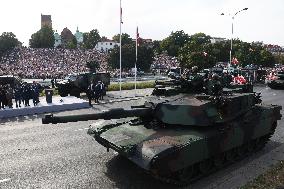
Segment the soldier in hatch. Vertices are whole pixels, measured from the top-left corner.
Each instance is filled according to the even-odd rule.
[[[208,85],[207,87],[208,93],[209,95],[213,95],[216,96],[221,94],[222,92],[222,88],[223,88],[221,83],[220,78],[218,74],[213,74],[211,79],[208,81]]]

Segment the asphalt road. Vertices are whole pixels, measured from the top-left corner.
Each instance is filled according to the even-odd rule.
[[[52,125],[42,125],[41,122],[42,115],[35,115],[26,117],[16,118],[5,120],[1,120],[0,125],[0,188],[75,188],[123,188],[139,188],[143,189],[156,188],[176,188],[175,186],[163,183],[154,179],[145,173],[138,167],[129,161],[119,156],[113,151],[108,152],[88,135],[86,133],[91,121]],[[280,159],[284,159],[284,124],[282,119],[278,124],[276,132],[270,141],[263,150],[241,161],[227,167],[215,173],[192,184],[185,188],[238,188],[254,178],[266,170]],[[116,107],[127,107],[134,105],[142,104],[143,99],[108,103],[94,106],[93,108],[59,113],[61,115],[79,114],[96,112]],[[264,102],[269,103],[284,105],[284,91],[279,90],[275,91],[264,87],[255,87],[256,92],[261,90]],[[127,95],[133,95],[133,91],[123,92],[122,96]],[[139,90],[140,94],[145,93]],[[149,89],[145,92],[149,94]],[[120,94],[111,94],[114,96]]]

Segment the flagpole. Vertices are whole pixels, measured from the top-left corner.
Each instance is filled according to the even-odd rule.
[[[136,52],[135,67],[135,93],[136,95],[136,90],[137,76],[137,62],[138,48],[138,27],[137,25],[136,36]]]
[[[122,68],[121,64],[122,65],[121,61],[122,59],[122,55],[121,51],[122,47],[121,40],[122,42],[121,37],[121,31],[122,17],[122,13],[121,0],[120,1],[120,78],[119,82],[120,90],[120,96],[121,94],[121,81],[122,77],[121,79],[122,74],[121,70]]]

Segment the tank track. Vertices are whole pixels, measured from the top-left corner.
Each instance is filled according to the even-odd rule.
[[[220,167],[215,167],[213,157],[209,158],[209,159],[212,163],[212,165],[209,171],[205,173],[201,173],[201,172],[198,168],[201,162],[199,162],[193,165],[193,166],[195,170],[195,175],[188,180],[184,181],[178,180],[179,172],[176,172],[172,174],[174,175],[167,176],[153,175],[154,178],[163,182],[179,186],[184,186],[188,185],[193,182],[202,178],[227,166],[243,159],[258,151],[262,150],[265,146],[266,142],[267,143],[274,133],[276,128],[276,124],[274,127],[274,124],[270,133],[259,138],[252,140],[247,143],[242,145],[242,146],[231,149],[228,151],[224,152],[220,155],[224,156],[224,161]],[[226,158],[226,154],[231,152],[234,154],[233,159],[229,160]],[[245,153],[243,154],[238,154],[236,150],[241,149],[245,149]],[[252,147],[251,145],[247,144],[252,144]]]

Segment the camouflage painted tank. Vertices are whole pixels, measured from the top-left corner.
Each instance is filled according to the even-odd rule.
[[[100,144],[107,148],[107,150],[112,149],[136,164],[156,178],[163,180],[163,181],[180,185],[186,184],[224,166],[253,152],[263,148],[265,144],[273,134],[277,125],[277,122],[281,117],[280,111],[282,106],[261,104],[260,96],[253,93],[229,93],[225,95],[218,96],[181,94],[167,97],[157,96],[150,96],[147,100],[144,105],[130,108],[132,109],[112,109],[108,111],[94,114],[72,116],[56,117],[48,115],[43,119],[43,123],[64,123],[66,122],[105,119],[94,123],[94,126],[89,129],[88,134],[92,136]]]

